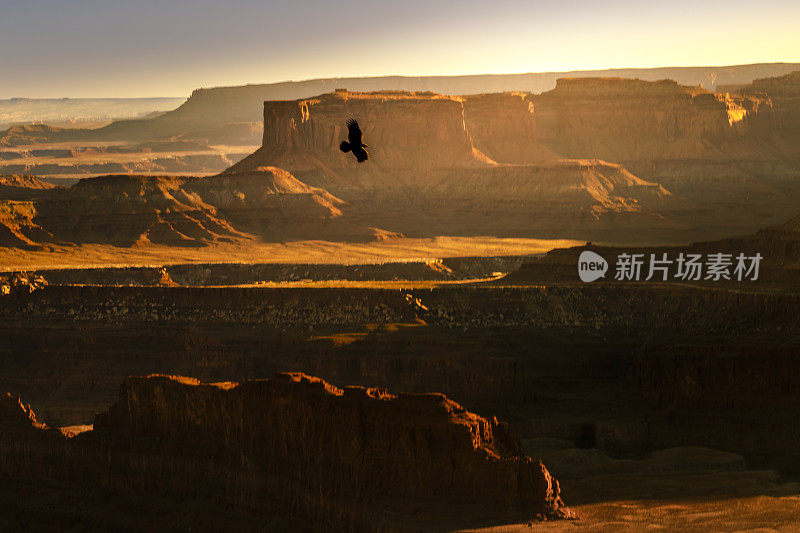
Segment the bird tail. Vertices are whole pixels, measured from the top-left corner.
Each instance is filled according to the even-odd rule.
[[[349,152],[351,150],[351,146],[347,141],[343,141],[340,145],[340,150],[345,153]]]

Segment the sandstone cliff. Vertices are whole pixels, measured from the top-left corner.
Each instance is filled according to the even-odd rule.
[[[638,178],[620,166],[596,160],[564,161],[539,139],[548,135],[540,129],[531,96],[513,93],[464,97],[450,97],[427,93],[387,92],[366,94],[340,91],[311,99],[264,103],[264,138],[262,148],[227,171],[240,173],[267,163],[288,169],[305,183],[326,189],[348,203],[348,210],[374,226],[412,236],[429,235],[574,236],[593,237],[598,232],[613,231],[633,224],[639,228],[664,226],[660,211],[670,205],[670,193],[659,185]],[[352,115],[360,120],[371,155],[369,163],[361,165],[338,150],[338,143],[346,137],[345,120]]]
[[[304,100],[264,103],[264,133],[262,150],[256,157],[275,159],[277,166],[294,165],[312,161],[350,170],[359,168],[351,156],[338,151],[339,143],[348,137],[344,118],[355,117],[361,122],[367,144],[371,143],[370,162],[383,169],[451,168],[476,164],[468,134],[464,124],[462,103],[459,98],[427,93],[413,93],[394,91],[371,93],[356,93],[343,90]],[[233,168],[247,167],[251,161],[243,162]]]
[[[769,106],[760,106],[750,99],[736,100],[695,87],[682,86],[670,80],[650,82],[609,78],[605,79],[560,79],[555,89],[532,98],[539,141],[563,157],[599,158],[621,163],[636,173],[656,179],[673,174],[700,176],[712,171],[729,173],[744,161],[762,159],[765,154],[765,139],[751,134],[750,122],[757,122],[756,115],[770,112]]]
[[[456,96],[396,91],[365,93],[343,90],[299,100],[263,102],[263,147],[223,173],[242,183],[268,166],[273,174],[290,172],[294,181],[287,192],[233,203],[211,191],[211,183],[231,184],[225,177],[169,189],[163,201],[152,200],[151,207],[102,200],[87,203],[75,190],[59,197],[72,201],[66,212],[80,211],[81,217],[66,218],[56,203],[35,202],[36,219],[5,215],[5,242],[21,246],[37,240],[27,236],[35,225],[67,242],[157,243],[196,246],[251,235],[270,240],[305,238],[360,240],[400,233],[407,236],[474,235],[575,238],[630,243],[677,242],[728,237],[775,224],[795,213],[800,193],[796,126],[797,76],[791,75],[758,82],[735,94],[711,92],[665,80],[655,82],[616,78],[571,78],[559,80],[555,89],[542,94],[512,93]],[[359,119],[372,157],[362,165],[338,150],[349,116]],[[117,236],[103,234],[104,229],[116,224],[130,229]],[[196,94],[196,106],[213,96],[211,91]],[[239,106],[237,91],[219,90]]]
[[[48,142],[90,138],[99,140],[120,139],[158,139],[179,135],[195,139],[209,140],[215,144],[252,144],[257,142],[260,135],[260,108],[264,100],[289,100],[306,98],[343,88],[358,91],[375,91],[398,90],[464,95],[518,91],[540,93],[553,89],[557,79],[566,77],[583,78],[612,77],[649,80],[673,79],[684,85],[699,86],[712,90],[722,85],[747,84],[758,78],[783,75],[799,68],[799,63],[764,63],[760,64],[702,67],[673,67],[642,69],[618,69],[512,74],[452,76],[425,76],[415,77],[393,76],[365,78],[333,78],[196,89],[179,108],[153,118],[117,121],[110,125],[96,130],[55,130],[44,136],[39,133],[30,134],[19,130],[13,135],[19,144],[28,144],[37,137]],[[0,131],[0,146],[2,146],[6,132]]]
[[[0,469],[7,475],[77,487],[92,486],[115,493],[171,497],[209,503],[226,502],[248,517],[274,513],[290,516],[314,531],[397,531],[411,527],[452,528],[488,521],[501,522],[538,517],[566,517],[570,515],[561,500],[558,483],[539,462],[522,455],[520,443],[503,424],[474,415],[440,394],[394,396],[382,390],[351,386],[341,390],[319,379],[299,374],[280,374],[273,379],[235,383],[203,384],[191,378],[160,376],[127,379],[118,402],[95,419],[94,429],[66,439],[79,431],[47,431],[11,396],[0,401]]]
[[[37,247],[40,243],[52,240],[53,236],[34,221],[37,212],[33,202],[29,201],[1,201],[0,206],[0,246],[24,248],[31,249]]]
[[[796,157],[800,157],[800,70],[781,76],[754,80],[750,86],[743,87],[739,92],[745,97],[753,99],[768,99],[773,110],[774,128],[778,134],[780,140],[787,144],[781,147],[788,150]]]
[[[350,211],[380,227],[410,235],[451,234],[491,234],[498,228],[504,228],[498,235],[551,236],[641,242],[715,239],[749,232],[776,223],[794,212],[800,189],[793,137],[785,124],[793,123],[787,108],[798,105],[791,98],[775,106],[768,94],[716,93],[666,80],[655,82],[616,78],[570,78],[559,80],[555,89],[538,95],[511,93],[448,97],[427,93],[389,92],[364,94],[344,90],[303,100],[264,103],[264,136],[262,149],[233,167],[234,172],[271,164],[287,170],[309,185],[324,188],[348,203]],[[661,185],[661,200],[647,205],[637,188],[624,188],[625,180],[610,179],[619,201],[600,199],[591,179],[573,188],[568,164],[553,164],[562,159],[584,160],[594,167],[588,174],[609,176],[605,162],[623,166],[623,172],[642,182]],[[344,138],[344,121],[351,115],[359,119],[373,158],[361,166],[337,151],[337,143]],[[465,191],[479,174],[487,185],[498,177],[514,173],[518,186],[506,189],[507,179],[496,180],[492,192],[450,196],[454,186]],[[540,182],[541,167],[566,170],[562,178]],[[777,84],[774,94],[791,94],[791,74]],[[735,207],[745,204],[751,208],[731,215]]]
[[[560,155],[541,143],[533,95],[526,93],[496,93],[462,97],[465,123],[473,144],[479,151],[498,163],[526,164],[557,160]]]
[[[764,151],[771,138],[775,111],[769,98],[746,95],[715,94],[699,87],[683,86],[669,79],[655,82],[616,78],[561,78],[553,90],[537,95],[510,93],[455,97],[409,92],[358,93],[343,90],[299,101],[265,101],[263,149],[256,156],[242,163],[240,168],[249,168],[257,158],[296,171],[304,164],[315,167],[322,161],[352,171],[345,156],[337,153],[338,142],[344,137],[344,119],[350,115],[360,119],[366,136],[374,145],[371,162],[383,169],[418,169],[476,165],[476,161],[521,164],[564,158],[602,159],[626,165],[636,172],[652,176],[670,170],[664,165],[674,161],[718,163],[768,158],[781,163],[779,153]],[[780,87],[791,87],[791,74],[780,79]],[[790,114],[777,121],[791,123]]]

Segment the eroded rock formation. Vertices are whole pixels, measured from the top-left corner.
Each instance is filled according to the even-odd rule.
[[[563,160],[540,140],[549,136],[538,125],[532,96],[516,93],[455,97],[434,94],[401,92],[357,93],[342,90],[310,99],[264,103],[264,141],[261,149],[229,170],[238,173],[268,163],[290,170],[304,182],[330,191],[349,204],[349,209],[379,227],[409,235],[454,234],[487,234],[507,236],[547,236],[612,230],[626,223],[641,226],[663,224],[658,213],[667,206],[670,193],[658,185],[638,178],[619,165],[599,160]],[[371,155],[369,165],[356,165],[336,150],[343,135],[345,118],[355,116],[363,127]]]
[[[72,203],[63,214],[55,203],[5,207],[5,242],[22,247],[38,240],[28,235],[38,227],[66,242],[158,243],[196,246],[251,234],[268,239],[312,238],[358,240],[401,233],[406,236],[487,235],[510,237],[561,237],[634,243],[715,239],[746,233],[774,224],[794,213],[800,193],[796,125],[797,75],[759,81],[736,93],[715,93],[665,80],[655,82],[615,78],[560,79],[555,89],[541,94],[515,93],[457,96],[397,91],[366,93],[343,90],[299,100],[263,102],[263,146],[216,178],[175,185],[152,185],[170,191],[167,203],[153,199],[153,206],[133,210],[102,198],[129,193],[118,177],[85,182],[66,193]],[[338,150],[349,117],[358,118],[371,154],[369,164],[359,165]],[[130,215],[144,222],[118,238],[95,231],[110,226],[118,214],[121,226],[130,226]],[[270,194],[255,192],[249,184],[260,176]],[[252,191],[244,204],[232,196],[243,192],[238,186]],[[96,192],[110,187],[120,189],[103,196]],[[87,204],[81,192],[100,200]],[[36,218],[25,220],[32,208]]]
[[[386,233],[342,219],[343,202],[326,191],[305,185],[286,171],[273,167],[259,167],[249,172],[206,178],[158,177],[118,175],[84,179],[68,189],[45,190],[26,188],[29,199],[22,201],[0,201],[0,246],[34,247],[43,243],[96,243],[123,246],[142,246],[151,244],[175,246],[200,246],[213,243],[252,239],[321,238],[336,239],[345,236],[352,240],[367,240]]]
[[[476,520],[501,522],[521,519],[568,517],[558,484],[541,463],[522,455],[520,442],[503,424],[474,415],[440,394],[394,396],[382,390],[351,387],[340,389],[316,378],[286,373],[272,379],[234,383],[203,384],[194,379],[156,375],[145,378],[129,378],[122,387],[118,403],[96,417],[93,431],[46,430],[19,400],[9,396],[0,401],[0,468],[6,475],[79,486],[95,486],[113,493],[146,493],[204,502],[225,502],[254,517],[264,513],[287,515],[316,531],[370,530],[390,531],[423,525],[438,528],[465,527]]]

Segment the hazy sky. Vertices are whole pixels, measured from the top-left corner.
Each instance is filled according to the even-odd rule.
[[[591,68],[737,64],[759,62],[800,61],[800,0],[660,0],[495,0],[446,2],[437,0],[332,0],[247,1],[243,0],[0,0],[0,97],[186,96],[193,88],[327,77],[556,71]]]

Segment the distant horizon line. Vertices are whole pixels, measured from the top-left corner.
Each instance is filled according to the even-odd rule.
[[[720,64],[690,65],[669,65],[644,67],[640,66],[611,67],[601,68],[577,68],[566,70],[503,72],[468,73],[452,74],[399,74],[324,76],[296,79],[286,79],[274,81],[252,82],[238,84],[203,86],[197,87],[191,90],[188,95],[170,96],[138,96],[127,97],[105,96],[73,96],[31,97],[17,96],[4,98],[0,98],[1,101],[28,100],[32,101],[85,100],[133,100],[188,99],[195,91],[202,90],[297,83],[332,80],[398,78],[456,78],[502,76],[546,75],[561,74],[618,71],[644,70],[689,69],[724,68],[783,65],[796,65],[800,68],[800,60],[796,61],[769,61],[750,63]]]

